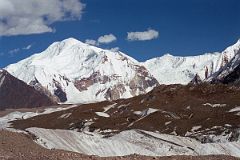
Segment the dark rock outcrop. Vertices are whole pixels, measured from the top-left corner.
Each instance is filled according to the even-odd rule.
[[[48,97],[45,95],[39,92],[32,87],[23,82],[24,81],[19,80],[11,75],[6,71],[4,70],[0,70],[0,110],[11,108],[31,108],[38,107],[55,105],[56,103]]]
[[[194,85],[203,83],[203,82],[199,75],[197,73],[194,78],[191,80],[189,84],[194,84]]]

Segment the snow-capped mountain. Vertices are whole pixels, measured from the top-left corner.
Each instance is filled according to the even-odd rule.
[[[58,102],[73,103],[79,103],[109,100],[113,100],[121,98],[127,98],[146,93],[159,84],[188,84],[197,75],[199,80],[209,79],[215,73],[226,66],[239,51],[240,45],[240,41],[222,52],[208,53],[203,55],[184,57],[174,56],[167,54],[161,57],[151,59],[141,63],[121,52],[115,52],[95,47],[81,42],[73,38],[69,38],[60,42],[56,42],[51,45],[44,51],[34,55],[15,64],[10,65],[5,69],[11,74],[49,96],[55,98]]]
[[[56,104],[50,98],[45,95],[40,93],[33,88],[9,74],[7,71],[0,69],[0,110],[10,108],[20,108],[37,107],[48,106]]]
[[[81,42],[72,38],[70,38],[63,41],[54,43],[48,48],[41,53],[36,54],[15,64],[5,67],[11,74],[29,84],[42,91],[48,90],[53,95],[61,102],[74,103],[78,103],[108,100],[113,100],[121,98],[127,98],[148,92],[154,87],[158,85],[157,81],[148,71],[148,70],[137,61],[121,52],[113,52],[108,50],[104,50]]]
[[[161,57],[151,59],[143,63],[143,64],[151,73],[158,81],[161,84],[186,84],[190,82],[195,76],[197,74],[203,80],[208,78],[214,73],[231,61],[231,60],[240,49],[240,41],[237,42],[237,43],[232,46],[229,47],[225,50],[223,52],[209,53],[203,55],[195,56],[184,57],[174,56],[167,54]]]

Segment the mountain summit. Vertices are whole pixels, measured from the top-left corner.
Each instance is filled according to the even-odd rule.
[[[60,102],[75,103],[80,103],[107,100],[113,100],[121,98],[127,98],[148,92],[154,87],[158,85],[157,80],[150,74],[146,68],[137,61],[121,52],[115,52],[98,48],[81,42],[73,38],[69,38],[60,42],[56,42],[51,45],[44,51],[19,62],[11,65],[6,68],[11,74],[29,84],[45,90],[49,90]]]

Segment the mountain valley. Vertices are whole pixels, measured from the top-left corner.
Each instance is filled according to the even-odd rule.
[[[163,156],[186,155],[185,160],[190,156],[214,159],[211,155],[220,155],[240,157],[240,93],[239,80],[240,66],[239,62],[240,48],[240,41],[222,52],[189,57],[176,57],[168,54],[161,57],[152,59],[145,62],[140,62],[119,51],[115,52],[98,48],[81,42],[72,38],[53,43],[49,48],[41,53],[36,54],[15,64],[10,65],[0,72],[0,90],[2,109],[20,109],[0,117],[0,129],[21,132],[29,136],[46,151],[55,150],[49,153],[57,157],[59,153],[75,157],[86,155],[91,156],[107,157],[126,156],[137,154],[143,156],[159,156]],[[12,101],[12,97],[19,97],[16,101]],[[130,159],[135,156],[125,157]],[[25,108],[29,110],[24,112]]]

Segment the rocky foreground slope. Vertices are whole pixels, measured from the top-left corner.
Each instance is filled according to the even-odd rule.
[[[0,133],[0,159],[3,160],[10,160],[8,159],[15,160],[44,160],[98,160],[119,160],[117,159],[126,160],[131,160],[138,159],[149,160],[153,159],[166,160],[238,160],[240,159],[228,156],[205,156],[199,157],[185,156],[163,157],[153,157],[139,156],[135,155],[123,157],[102,158],[94,156],[87,156],[72,152],[68,152],[60,150],[49,150],[42,147],[33,142],[32,137],[27,135],[1,130]]]
[[[102,133],[106,132],[107,134],[132,129],[139,129],[168,134],[191,137],[199,140],[202,142],[225,141],[235,141],[239,138],[240,116],[240,93],[239,95],[240,88],[231,86],[202,84],[197,86],[193,85],[184,86],[180,85],[160,86],[156,88],[152,91],[145,95],[139,96],[129,99],[110,102],[104,102],[93,104],[88,104],[66,110],[39,116],[24,120],[15,121],[13,124],[15,128],[24,129],[32,127],[36,127],[50,129],[62,129],[82,131],[88,131],[92,132],[96,131]]]
[[[11,75],[6,71],[0,69],[0,110],[2,110],[8,108],[30,108],[46,106],[50,106],[56,104],[56,103],[44,94],[41,93],[37,91],[32,87],[31,87],[25,83],[23,81],[19,80]]]
[[[135,153],[146,155],[159,155],[163,156],[170,155],[198,155],[221,154],[239,156],[240,150],[240,144],[239,142],[240,134],[239,130],[240,126],[240,100],[239,87],[230,86],[218,84],[219,85],[202,84],[200,85],[173,85],[167,86],[163,85],[156,88],[147,94],[128,99],[124,99],[110,102],[104,102],[93,104],[88,104],[73,108],[48,114],[36,116],[28,119],[17,120],[12,122],[13,128],[24,130],[38,137],[37,142],[47,148],[55,148],[69,150],[91,155],[108,156],[127,155]]]

